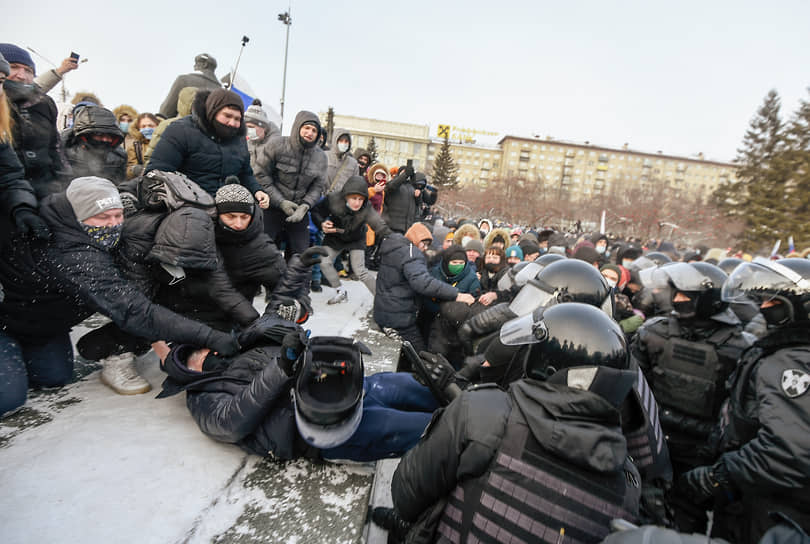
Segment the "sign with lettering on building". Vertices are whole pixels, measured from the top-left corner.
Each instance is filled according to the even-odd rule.
[[[438,127],[437,132],[437,136],[440,138],[449,138],[450,136],[450,125],[445,125],[439,124]]]

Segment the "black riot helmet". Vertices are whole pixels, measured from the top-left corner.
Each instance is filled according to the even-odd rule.
[[[606,280],[596,268],[583,261],[575,259],[563,259],[552,263],[542,269],[534,279],[530,279],[510,304],[509,309],[518,316],[523,316],[531,313],[536,309],[567,302],[578,302],[595,306],[603,310],[608,316],[613,317],[613,293]]]
[[[551,254],[549,253],[542,255],[533,261],[543,267],[547,266],[552,263],[557,261],[566,259],[566,257],[562,255],[556,254]]]
[[[500,340],[505,346],[530,344],[525,364],[525,375],[530,378],[544,380],[560,370],[576,367],[607,367],[626,370],[629,366],[629,357],[625,336],[617,323],[603,312],[593,306],[580,303],[557,304],[558,305],[509,321],[501,327]]]
[[[703,261],[688,263],[709,279],[711,284],[699,298],[697,306],[697,317],[710,317],[725,310],[728,306],[728,303],[724,302],[721,297],[721,292],[722,288],[729,275],[716,265]]]
[[[806,322],[810,320],[810,271],[800,264],[790,264],[786,266],[785,262],[794,260],[771,261],[763,258],[757,258],[750,262],[743,262],[731,274],[723,287],[721,295],[724,301],[731,303],[751,301],[757,305],[770,326],[779,327],[795,322]],[[779,304],[762,307],[773,300]]]
[[[720,261],[717,266],[722,269],[725,273],[730,275],[740,263],[747,262],[742,259],[734,257],[729,257]]]
[[[713,283],[709,276],[704,274],[690,264],[681,262],[673,262],[654,270],[653,282],[665,277],[669,287],[670,297],[673,309],[678,317],[686,319],[697,317],[697,310],[703,296],[707,294]],[[689,300],[678,301],[679,293],[686,296]],[[699,316],[707,319],[713,314]],[[716,288],[722,287],[721,282]]]
[[[364,374],[362,354],[371,354],[370,350],[364,345],[349,338],[324,336],[311,338],[301,356],[293,394],[296,424],[300,435],[308,444],[321,449],[333,448],[346,442],[355,432],[361,421],[363,404],[363,378]]]

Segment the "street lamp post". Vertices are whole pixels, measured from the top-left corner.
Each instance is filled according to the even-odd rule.
[[[289,10],[281,14],[278,14],[278,20],[282,22],[286,27],[286,35],[285,52],[283,72],[282,94],[280,104],[280,110],[281,124],[280,129],[283,129],[286,83],[287,62],[289,41],[290,28],[292,21]]]

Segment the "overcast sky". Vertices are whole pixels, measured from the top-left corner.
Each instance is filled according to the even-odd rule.
[[[285,114],[289,121],[300,108],[318,112],[334,106],[336,113],[429,125],[433,136],[439,123],[529,137],[533,135],[618,147],[627,141],[633,149],[688,155],[704,152],[709,159],[732,160],[748,123],[770,88],[775,88],[782,98],[785,117],[795,110],[800,98],[808,98],[810,47],[810,1],[776,1],[586,2],[508,1],[495,2],[416,0],[407,2],[293,0]],[[281,94],[285,28],[276,15],[288,9],[288,2],[156,1],[118,2],[91,0],[70,4],[54,1],[28,0],[3,11],[0,40],[31,47],[57,63],[73,50],[90,60],[66,78],[69,91],[93,90],[109,108],[128,102],[141,111],[156,111],[177,74],[191,72],[195,54],[206,51],[218,59],[218,76],[226,74],[238,55],[242,35],[250,36],[239,69],[262,100],[278,109]],[[48,69],[46,61],[36,58],[38,71]]]

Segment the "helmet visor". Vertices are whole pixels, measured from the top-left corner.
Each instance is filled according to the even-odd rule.
[[[518,286],[524,286],[530,279],[534,279],[537,275],[543,268],[543,266],[535,262],[531,262],[522,268],[515,276],[515,284]]]
[[[736,267],[723,286],[721,293],[721,299],[726,302],[735,303],[753,302],[759,306],[765,301],[773,299],[779,292],[786,293],[794,291],[797,286],[795,282],[769,267],[755,262],[745,262]]]
[[[645,256],[641,256],[631,262],[628,268],[630,269],[641,270],[656,267],[657,263],[651,259]]]
[[[503,324],[500,330],[500,341],[505,345],[521,345],[538,343],[546,339],[547,334],[544,322],[542,320],[543,309],[542,308],[528,314],[511,320]]]
[[[523,286],[515,298],[510,304],[509,308],[515,315],[520,316],[530,314],[536,309],[554,304],[556,300],[555,294],[544,290],[532,281]]]
[[[666,275],[678,291],[687,292],[702,292],[709,288],[711,284],[711,280],[689,264],[685,263],[676,263],[657,269]]]
[[[663,289],[669,287],[669,277],[665,271],[655,265],[654,267],[646,268],[640,270],[638,275],[643,286],[652,289]]]

